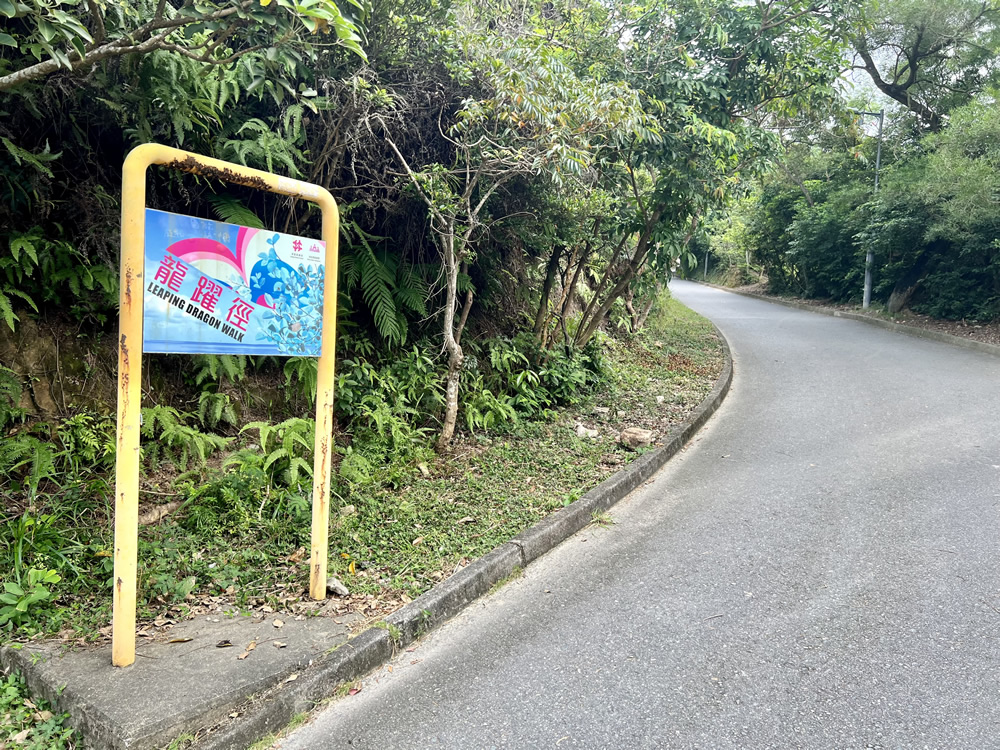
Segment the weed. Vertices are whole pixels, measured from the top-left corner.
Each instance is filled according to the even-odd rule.
[[[592,514],[592,518],[591,523],[599,527],[606,528],[612,526],[615,522],[609,512],[603,512],[595,510]]]
[[[420,637],[429,632],[433,624],[433,614],[430,610],[426,609],[422,609],[417,619],[416,630],[416,636]]]
[[[361,682],[344,682],[337,687],[334,693],[334,698],[344,698],[361,690],[362,684]]]
[[[189,733],[185,733],[175,738],[164,750],[184,750],[192,746],[196,739],[195,735]]]
[[[43,750],[69,750],[80,745],[80,740],[75,731],[65,725],[70,714],[56,714],[46,701],[31,700],[23,677],[18,671],[5,676],[0,676],[0,737],[13,741],[13,746]]]
[[[393,641],[398,644],[401,640],[402,634],[398,626],[383,620],[373,624],[373,627],[386,630]]]
[[[515,566],[509,575],[497,581],[490,589],[488,593],[493,594],[497,592],[505,586],[513,581],[523,577],[523,569],[519,566]]]
[[[17,583],[10,581],[3,583],[4,593],[0,595],[0,604],[6,605],[0,608],[0,628],[5,626],[9,629],[29,614],[29,608],[36,604],[44,602],[51,597],[51,593],[45,584],[54,585],[62,579],[54,570],[46,570],[30,569],[23,586]]]
[[[583,488],[575,488],[563,497],[561,504],[563,507],[567,507],[580,498],[583,494]]]

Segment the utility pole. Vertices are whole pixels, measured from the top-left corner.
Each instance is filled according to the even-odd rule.
[[[859,115],[865,115],[879,118],[879,126],[877,140],[877,152],[875,169],[874,196],[878,195],[880,164],[884,118],[885,112],[884,108],[877,112],[863,111],[851,109],[851,111]],[[868,309],[870,305],[872,285],[873,251],[870,242],[866,252],[865,275],[863,298],[863,309]]]

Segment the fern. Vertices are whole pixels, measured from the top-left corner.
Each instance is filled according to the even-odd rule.
[[[204,391],[199,394],[198,419],[202,426],[214,429],[221,423],[235,425],[237,421],[236,413],[229,395]]]
[[[72,295],[71,311],[92,314],[98,309],[111,307],[117,297],[118,273],[104,264],[93,265],[65,240],[47,237],[40,226],[33,226],[30,231],[8,234],[8,254],[0,257],[0,317],[13,330],[18,319],[13,310],[12,297],[19,297],[37,312],[36,298],[55,303],[63,303],[66,290]],[[87,299],[86,292],[97,292],[96,298]]]
[[[305,162],[305,157],[301,150],[282,134],[273,130],[268,124],[257,118],[250,118],[237,130],[236,135],[243,138],[226,140],[223,144],[223,152],[245,166],[262,167],[270,172],[274,171],[275,163],[283,166],[288,174],[297,177],[302,175],[296,163]]]
[[[174,407],[162,406],[142,408],[142,436],[154,441],[148,448],[148,460],[153,467],[158,465],[161,454],[166,454],[181,471],[187,471],[190,459],[195,458],[203,466],[211,454],[223,449],[231,442],[231,438],[200,432],[186,423],[187,415],[181,415]]]
[[[22,299],[26,302],[37,312],[38,310],[37,306],[30,296],[20,290],[11,288],[6,285],[0,288],[0,316],[12,331],[16,331],[15,322],[19,321],[19,317],[14,313],[12,304],[9,295],[15,296]]]
[[[381,248],[377,253],[372,244],[387,239],[366,233],[354,220],[346,219],[341,225],[346,241],[340,259],[343,289],[346,294],[360,287],[362,299],[370,312],[378,334],[390,344],[402,345],[406,341],[408,327],[404,309],[422,316],[427,316],[426,300],[429,292],[427,284],[414,273],[413,267]],[[343,211],[346,216],[356,204],[349,204]]]
[[[208,382],[221,383],[223,378],[228,377],[232,383],[239,383],[246,377],[248,358],[243,355],[229,355],[202,354],[194,356],[193,362],[196,369],[194,377],[195,384],[200,386]]]
[[[136,119],[136,128],[132,133],[135,141],[168,139],[181,146],[189,136],[210,135],[223,121],[221,85],[218,76],[205,76],[203,64],[182,56],[164,52],[155,52],[145,57],[144,103]]]
[[[318,378],[318,362],[317,358],[299,357],[292,357],[287,360],[283,370],[286,380],[285,385],[286,391],[297,387],[299,394],[310,404],[314,404],[317,396]]]
[[[19,407],[22,391],[22,383],[20,377],[12,370],[0,365],[0,430],[16,421],[23,420],[27,412]]]
[[[12,480],[20,479],[29,491],[29,496],[33,499],[41,482],[56,474],[55,453],[50,444],[30,435],[24,433],[5,438],[0,444],[0,477]]]
[[[291,418],[275,425],[265,422],[256,422],[246,425],[241,432],[254,430],[258,432],[261,450],[265,456],[264,467],[274,480],[279,479],[288,487],[299,487],[304,481],[301,477],[312,478],[312,467],[309,461],[314,448],[315,420],[300,418]]]
[[[259,217],[239,200],[230,196],[220,195],[212,195],[208,199],[220,221],[254,228],[263,229],[264,225]]]
[[[5,137],[0,137],[0,141],[18,166],[30,166],[50,179],[54,177],[52,170],[47,166],[48,162],[54,161],[61,156],[61,152],[51,154],[48,142],[42,152],[36,153],[31,152],[18,146]]]
[[[290,106],[286,109],[282,119],[285,137],[289,140],[295,143],[300,143],[304,135],[303,122],[304,109],[303,104],[299,103]]]
[[[63,449],[58,455],[62,465],[74,474],[79,474],[85,468],[109,468],[113,466],[116,454],[116,425],[109,417],[96,417],[87,413],[80,413],[62,422],[57,429],[58,436]]]

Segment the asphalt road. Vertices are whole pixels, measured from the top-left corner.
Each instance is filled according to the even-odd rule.
[[[284,749],[326,748],[998,748],[1000,740],[1000,358],[838,319],[794,310],[676,281],[674,295],[718,324],[734,353],[735,379],[728,399],[687,450],[613,511],[614,526],[588,528],[531,566],[523,577],[483,600],[364,681],[362,692],[334,702],[280,745]]]

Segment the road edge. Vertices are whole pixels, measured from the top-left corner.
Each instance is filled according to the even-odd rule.
[[[284,728],[298,715],[311,709],[334,694],[338,685],[356,680],[386,662],[398,651],[450,619],[479,597],[591,523],[595,515],[612,507],[651,477],[681,450],[722,404],[732,383],[734,370],[731,349],[723,333],[712,324],[723,348],[723,369],[712,391],[699,405],[690,419],[670,432],[661,447],[645,454],[589,491],[567,507],[553,512],[533,526],[474,561],[376,625],[362,632],[342,646],[320,658],[293,681],[284,683],[257,697],[241,709],[241,715],[203,737],[197,737],[194,746],[198,750],[229,750],[248,747],[263,738]]]
[[[803,311],[813,312],[829,316],[849,319],[870,324],[894,332],[943,343],[951,344],[964,348],[1000,357],[1000,346],[965,338],[951,334],[931,330],[861,314],[817,305],[739,290],[711,283],[691,279],[693,283],[742,296],[755,299]]]

